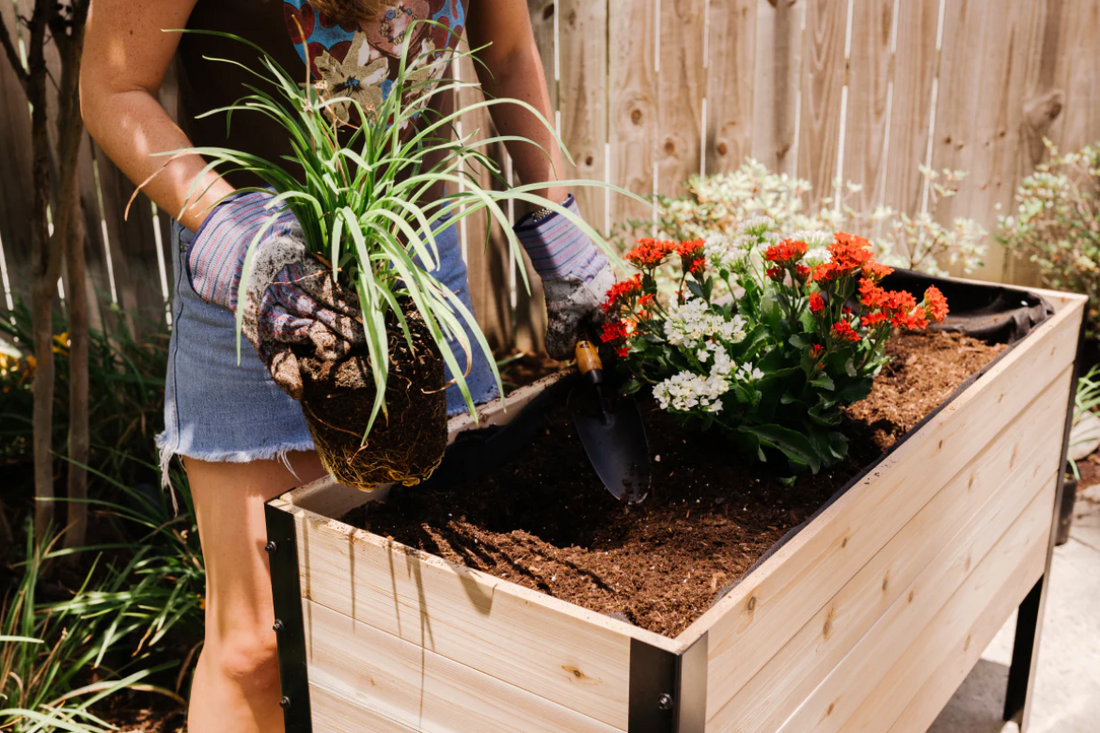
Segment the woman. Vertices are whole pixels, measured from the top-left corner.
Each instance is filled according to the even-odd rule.
[[[275,160],[289,146],[279,130],[261,119],[236,118],[230,135],[221,116],[196,121],[195,116],[242,97],[247,73],[233,66],[204,60],[203,56],[256,61],[239,43],[205,35],[166,33],[161,29],[188,28],[223,31],[249,39],[270,52],[288,71],[306,73],[302,60],[306,55],[315,81],[351,94],[367,105],[388,95],[404,43],[412,54],[454,47],[462,31],[480,52],[482,83],[489,96],[524,99],[550,120],[548,95],[524,0],[360,0],[92,0],[81,81],[82,108],[87,127],[100,146],[133,181],[142,182],[164,167],[144,190],[163,211],[182,213],[174,230],[175,276],[174,320],[166,394],[166,430],[158,439],[165,465],[175,454],[182,458],[193,493],[207,572],[206,638],[193,683],[188,720],[191,733],[283,731],[262,506],[267,499],[323,474],[298,404],[282,388],[294,390],[269,354],[237,364],[233,313],[244,250],[258,230],[266,194],[233,195],[234,187],[253,183],[245,178],[207,176],[197,190],[209,187],[198,202],[186,199],[205,162],[197,155],[178,158],[166,167],[157,153],[195,146],[230,146]],[[567,218],[544,210],[530,215],[516,228],[546,289],[548,310],[547,348],[552,357],[568,358],[580,328],[590,320],[612,279],[606,260]],[[275,304],[261,324],[294,338],[343,339],[337,305],[298,291],[288,267],[268,286]],[[509,149],[522,182],[546,182],[545,197],[576,207],[566,191],[553,183],[562,158],[544,125],[518,106],[494,106],[493,120],[502,134],[526,137],[552,152],[550,159],[535,146],[514,143]],[[453,227],[440,237],[442,280],[470,305],[465,272]],[[157,94],[168,66],[178,50],[181,130],[158,103]],[[487,363],[474,362],[467,382],[481,402],[494,396]],[[294,232],[290,213],[265,238]],[[443,76],[444,63],[424,72],[435,79]],[[449,407],[461,409],[460,396],[449,393]]]

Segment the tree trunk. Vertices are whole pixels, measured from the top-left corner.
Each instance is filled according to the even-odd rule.
[[[36,368],[34,381],[33,444],[36,500],[35,515],[35,537],[41,543],[53,519],[53,460],[52,443],[55,370],[53,357],[52,310],[60,268],[62,238],[50,236],[47,215],[50,196],[48,113],[47,100],[47,71],[44,50],[47,23],[52,13],[52,0],[37,0],[29,24],[28,69],[26,92],[32,108],[32,180],[33,192],[32,215],[32,311]]]
[[[61,52],[62,70],[58,99],[58,159],[61,177],[58,195],[59,220],[53,236],[64,239],[59,248],[65,250],[69,288],[69,372],[70,376],[69,415],[68,519],[69,527],[64,543],[68,549],[85,545],[88,512],[87,497],[87,471],[82,466],[88,463],[89,449],[88,303],[85,268],[85,229],[77,174],[80,144],[84,134],[83,122],[79,112],[79,76],[84,34],[83,9],[77,5],[74,9],[74,25],[71,35],[62,37],[54,34]]]

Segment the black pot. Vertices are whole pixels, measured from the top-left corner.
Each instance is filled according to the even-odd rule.
[[[1059,519],[1055,542],[1055,546],[1060,546],[1068,542],[1073,520],[1073,511],[1077,492],[1078,480],[1070,473],[1066,473],[1063,482],[1063,489],[1059,511]]]

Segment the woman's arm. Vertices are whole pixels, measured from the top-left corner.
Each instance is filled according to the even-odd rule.
[[[196,0],[93,0],[88,19],[80,82],[82,114],[90,134],[111,159],[135,184],[140,184],[162,168],[166,168],[144,188],[144,193],[193,232],[202,222],[208,207],[234,189],[211,172],[196,190],[196,197],[207,185],[213,184],[203,198],[191,203],[180,217],[193,183],[206,164],[198,154],[181,157],[165,167],[169,157],[153,157],[157,153],[191,147],[191,143],[155,98],[179,42],[179,35],[161,30],[185,28]]]
[[[554,123],[542,62],[535,41],[525,0],[474,0],[466,22],[470,48],[486,47],[477,53],[484,66],[477,64],[477,72],[484,90],[489,97],[518,99],[531,104],[549,123]],[[520,142],[508,142],[507,147],[521,181],[525,183],[554,182],[561,179],[564,172],[562,155],[551,132],[532,114],[518,105],[501,104],[490,108],[493,120],[500,134],[522,136],[542,146],[549,155],[531,145]],[[564,188],[550,186],[538,193],[557,203],[563,202],[567,194]]]

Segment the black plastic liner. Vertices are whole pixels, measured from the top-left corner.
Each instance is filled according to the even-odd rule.
[[[718,592],[714,602],[720,599],[800,531],[854,486],[971,385],[991,369],[1034,329],[1054,314],[1054,308],[1039,295],[1028,291],[998,284],[986,284],[930,276],[907,270],[897,270],[880,283],[888,290],[906,290],[920,301],[927,286],[937,286],[947,299],[951,311],[944,323],[931,325],[934,329],[957,332],[991,343],[1007,344],[1008,348],[963,383],[942,403],[880,456],[878,460],[865,468],[840,489],[808,519],[791,529],[781,538],[739,578]],[[508,464],[518,452],[536,440],[544,414],[552,406],[567,398],[576,381],[575,373],[552,384],[530,402],[506,425],[465,432],[449,447],[444,461],[431,478],[422,485],[424,490],[487,476]]]

